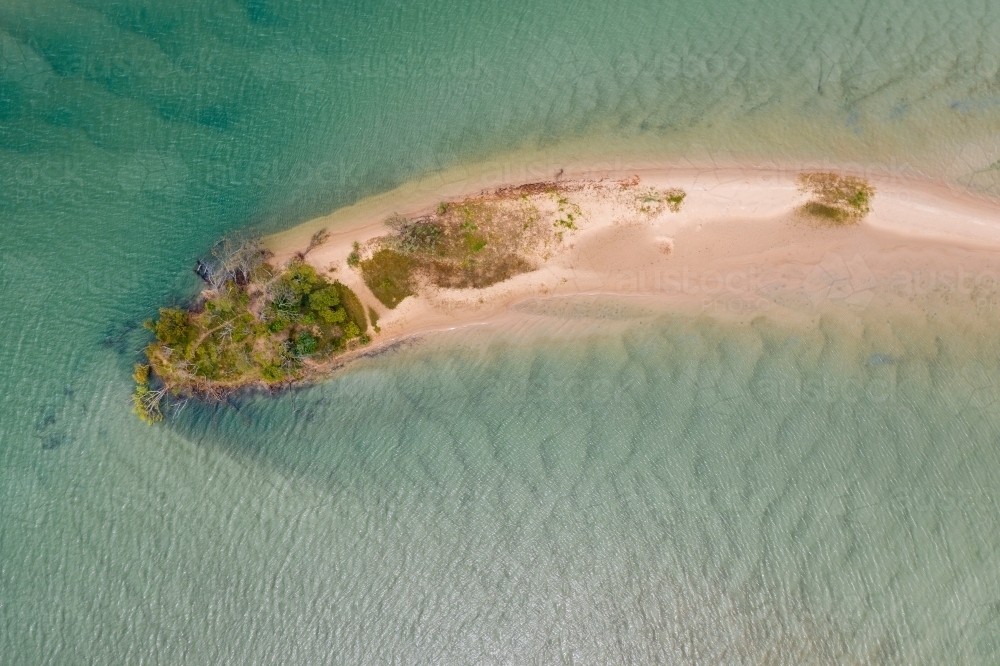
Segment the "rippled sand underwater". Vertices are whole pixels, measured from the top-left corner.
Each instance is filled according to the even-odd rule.
[[[324,499],[315,511],[332,517],[321,535],[301,536],[324,553],[322,563],[286,564],[333,595],[328,606],[302,581],[298,604],[319,605],[345,661],[393,658],[473,662],[530,659],[611,663],[988,663],[997,657],[997,513],[1000,335],[983,333],[996,325],[997,313],[936,312],[919,325],[912,312],[831,310],[805,328],[758,318],[742,323],[661,315],[577,298],[571,307],[555,302],[548,325],[533,319],[514,335],[474,329],[410,344],[352,366],[331,382],[278,399],[249,398],[234,408],[188,410],[177,431],[205,444],[222,441],[224,450]]]
[[[144,342],[140,324],[163,304],[182,301],[198,288],[190,266],[222,233],[238,227],[282,228],[415,178],[468,165],[469,182],[498,175],[537,177],[592,159],[623,169],[634,162],[810,164],[928,175],[984,193],[1000,194],[1000,3],[635,2],[624,11],[614,4],[418,2],[395,6],[347,2],[117,2],[13,0],[0,4],[0,588],[0,662],[14,664],[663,662],[668,663],[995,663],[1000,652],[997,570],[997,326],[992,304],[912,314],[835,312],[812,329],[655,316],[634,309],[600,313],[581,303],[525,306],[522,329],[465,331],[424,340],[352,366],[327,383],[278,397],[250,396],[216,407],[190,403],[161,428],[147,428],[129,413],[130,371]]]
[[[682,318],[576,302],[573,320],[554,316],[513,333],[478,329],[417,341],[349,367],[329,382],[274,398],[252,395],[217,409],[191,404],[152,437],[142,424],[121,423],[142,438],[88,457],[68,445],[61,465],[45,463],[17,484],[3,508],[5,562],[57,571],[47,595],[15,596],[18,618],[36,637],[35,655],[135,655],[166,663],[198,661],[338,663],[422,662],[779,663],[991,663],[997,657],[997,461],[1000,337],[981,334],[997,317],[938,319],[921,327],[873,312],[829,313],[810,329],[763,320],[723,324],[710,318]],[[85,618],[102,615],[120,608],[129,620],[113,633],[96,632]],[[71,396],[50,427],[56,430],[87,398]],[[37,548],[33,533],[60,533],[60,547]],[[155,622],[155,643],[135,631]]]

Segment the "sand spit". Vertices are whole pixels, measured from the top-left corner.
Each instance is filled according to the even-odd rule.
[[[441,202],[458,202],[471,198],[510,197],[510,190],[526,184],[501,182],[464,188],[461,179],[431,187],[407,185],[264,239],[279,264],[303,251],[317,230],[326,228],[329,238],[304,256],[316,269],[345,283],[378,312],[380,332],[372,337],[376,346],[419,333],[463,327],[523,315],[519,302],[601,295],[634,300],[654,309],[747,320],[762,316],[809,319],[826,306],[858,311],[881,304],[945,293],[991,308],[1000,270],[1000,205],[937,184],[907,179],[870,178],[875,190],[870,213],[855,225],[829,226],[800,212],[809,197],[799,186],[797,171],[657,169],[624,173],[602,172],[561,173],[557,179],[522,190],[532,197],[552,196],[553,184],[578,212],[571,226],[559,227],[557,241],[536,257],[536,269],[482,289],[445,289],[426,284],[392,310],[378,302],[348,258],[353,249],[387,233],[384,221],[393,214],[414,218],[433,214]],[[665,201],[664,192],[684,192],[679,206]]]

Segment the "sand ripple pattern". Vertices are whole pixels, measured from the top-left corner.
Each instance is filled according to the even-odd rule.
[[[221,411],[192,411],[183,432],[207,443],[224,441],[227,454],[271,470],[283,496],[302,493],[314,498],[308,508],[270,507],[267,512],[294,512],[275,526],[267,560],[250,565],[277,571],[279,594],[265,590],[263,618],[317,660],[328,645],[347,662],[527,663],[885,663],[988,662],[996,658],[998,620],[990,594],[998,578],[997,461],[1000,344],[950,337],[937,348],[913,337],[901,347],[875,335],[846,336],[834,320],[801,337],[765,323],[733,328],[676,319],[607,332],[569,320],[559,335],[579,334],[574,343],[486,341],[478,333],[388,354],[331,382],[275,402],[256,398]],[[243,539],[234,519],[222,524],[223,542]],[[289,604],[300,611],[305,628],[275,613]],[[238,578],[251,594],[260,581]]]

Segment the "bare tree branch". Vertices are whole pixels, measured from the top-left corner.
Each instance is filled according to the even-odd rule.
[[[248,284],[264,263],[268,255],[262,246],[259,236],[252,232],[234,232],[223,237],[210,251],[214,261],[199,261],[196,271],[216,292],[231,280],[242,285]]]
[[[330,235],[326,228],[323,228],[314,233],[306,250],[301,253],[303,257],[311,251],[325,243],[329,239]]]

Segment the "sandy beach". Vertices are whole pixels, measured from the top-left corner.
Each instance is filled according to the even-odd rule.
[[[1000,252],[1000,204],[930,182],[881,176],[867,179],[877,189],[870,214],[856,225],[828,227],[797,212],[808,197],[797,187],[795,170],[769,171],[734,169],[656,169],[621,171],[581,171],[559,174],[558,184],[573,189],[568,197],[583,213],[576,226],[532,271],[483,289],[445,289],[426,286],[391,310],[381,305],[346,260],[354,242],[364,243],[387,232],[383,221],[391,214],[418,216],[432,212],[439,202],[461,200],[520,182],[440,177],[403,186],[264,239],[279,264],[303,250],[316,230],[327,228],[331,237],[305,257],[316,269],[344,282],[378,311],[381,332],[372,338],[377,346],[414,334],[497,321],[512,314],[539,310],[539,300],[609,296],[668,311],[744,320],[764,315],[808,322],[829,307],[854,313],[891,304],[925,307],[928,299],[981,309],[996,307]],[[680,188],[687,194],[679,212],[637,208],[637,194],[648,188]]]

